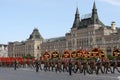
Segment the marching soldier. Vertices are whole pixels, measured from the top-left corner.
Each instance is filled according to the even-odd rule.
[[[87,60],[84,60],[82,64],[83,64],[82,73],[83,71],[85,76],[86,74],[86,72],[90,74],[91,74],[89,70],[88,69],[88,65],[89,67],[88,62]]]
[[[112,74],[111,64],[109,59],[107,59],[105,65],[106,65],[106,69],[105,73],[108,74],[106,73],[110,70]]]
[[[113,74],[115,70],[116,69],[120,74],[120,70],[118,68],[118,60],[115,59],[113,63]]]
[[[42,62],[43,61],[39,60],[39,67],[41,71],[42,69]]]
[[[96,64],[95,60],[91,60],[89,64],[90,66],[90,70],[93,75],[93,71],[97,72],[96,71]]]
[[[50,71],[51,63],[51,61],[48,61],[47,63],[48,71]]]
[[[14,70],[16,70],[17,66],[17,61],[15,59],[14,64]]]
[[[62,70],[61,65],[62,65],[61,61],[59,61],[57,62],[56,73],[57,71],[61,72]]]
[[[46,73],[47,69],[47,61],[44,61],[44,70]]]
[[[96,64],[97,64],[97,67],[96,74],[100,73],[99,72],[100,69],[103,74],[104,72],[102,69],[102,61],[100,60],[98,60]]]
[[[56,62],[54,61],[52,61],[52,67],[51,65],[52,68],[52,72],[55,68],[56,70]]]
[[[102,64],[104,69],[104,73],[105,73],[106,65],[106,58],[104,58],[106,57],[102,58]]]
[[[80,60],[78,60],[77,62],[77,66],[76,73],[79,69],[80,74],[81,72],[81,65],[82,65]]]
[[[76,69],[76,61],[74,60],[71,61],[72,65],[72,70],[75,74],[76,70],[75,67]]]
[[[63,71],[63,73],[65,69],[68,73],[68,64],[67,60],[64,60],[63,63],[63,69],[62,67]]]
[[[35,60],[35,64],[36,72],[40,71],[39,70],[39,64],[38,60]]]
[[[69,68],[69,75],[72,75],[72,67],[71,58],[69,61],[69,66],[68,64]]]

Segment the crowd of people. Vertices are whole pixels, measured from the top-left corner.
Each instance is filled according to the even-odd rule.
[[[38,71],[42,70],[46,72],[48,71],[57,72],[55,73],[60,72],[69,72],[69,75],[72,75],[72,73],[78,73],[82,74],[83,73],[84,75],[89,74],[94,74],[98,75],[99,74],[103,74],[112,73],[112,74],[116,72],[116,70],[119,74],[120,72],[118,64],[120,65],[119,59],[118,61],[116,58],[113,60],[109,60],[108,58],[104,58],[100,59],[102,58],[85,59],[76,59],[70,58],[68,59],[48,59],[43,61],[40,59],[26,61],[20,62],[16,60],[13,61],[15,62],[10,63],[12,62],[0,62],[0,66],[3,67],[14,67],[14,70],[17,70],[17,68],[30,68],[35,69],[36,72],[40,72]]]
[[[120,71],[118,67],[119,67],[118,64],[119,63],[117,59],[112,60],[112,61],[107,58],[103,59],[96,58],[98,59],[93,59],[89,60],[85,59],[81,60],[70,59],[62,60],[57,60],[55,61],[51,60],[43,61],[43,62],[40,60],[36,59],[34,62],[30,63],[29,64],[29,68],[31,64],[32,68],[34,68],[36,71],[37,72],[41,70],[44,70],[46,72],[48,71],[57,72],[55,73],[60,72],[69,72],[69,75],[72,75],[72,73],[78,73],[86,75],[86,73],[90,74],[94,74],[98,75],[99,74],[103,74],[112,73],[112,74],[116,72],[116,71],[120,73]],[[14,63],[14,68],[16,71],[17,64],[16,60]]]

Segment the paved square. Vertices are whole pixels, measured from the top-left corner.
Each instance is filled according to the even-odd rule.
[[[42,71],[37,72],[39,73],[35,72],[35,71],[34,69],[26,68],[20,68],[15,71],[13,68],[0,68],[0,80],[120,80],[116,78],[119,76],[120,76],[120,74],[116,72],[115,74],[107,73],[109,74],[102,74],[96,75],[95,73],[93,74],[86,74],[85,77],[83,73],[72,73],[72,76],[68,76],[70,75],[66,72],[61,72],[61,73],[59,72],[55,73],[57,72],[47,71],[48,72]]]

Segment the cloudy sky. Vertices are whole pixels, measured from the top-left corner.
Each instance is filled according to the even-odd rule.
[[[98,1],[102,1],[110,4],[114,6],[120,6],[120,0],[100,0]]]
[[[6,44],[9,42],[26,40],[32,32],[34,28],[38,28],[42,36],[46,39],[55,37],[64,36],[66,32],[69,32],[74,20],[74,16],[77,6],[79,9],[80,17],[81,17],[86,14],[88,14],[92,12],[93,2],[95,1],[97,7],[100,20],[106,25],[110,25],[112,21],[115,21],[117,26],[120,27],[120,0],[4,0],[0,0],[0,44]]]

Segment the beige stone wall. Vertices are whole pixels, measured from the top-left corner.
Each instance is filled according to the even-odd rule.
[[[111,49],[116,46],[118,47],[119,46],[120,48],[120,39],[119,35],[116,34],[116,35],[111,35],[112,31],[111,29],[103,28],[99,25],[90,25],[86,28],[82,28],[78,30],[70,30],[72,31],[68,34],[70,35],[66,35],[66,46],[71,49],[75,49],[79,48],[86,49],[84,48],[90,49],[96,47],[98,47],[104,50],[107,50],[107,47],[110,47]],[[107,39],[106,37],[107,35]],[[116,36],[116,38],[114,37]]]
[[[68,33],[66,33],[65,40],[61,40],[61,38],[50,39],[50,41],[44,41],[43,43],[43,40],[37,39],[30,39],[26,40],[24,45],[18,45],[18,43],[14,42],[9,43],[8,46],[8,56],[13,57],[18,57],[22,56],[21,57],[29,53],[30,54],[33,56],[38,57],[42,55],[46,50],[49,51],[60,50],[58,51],[62,52],[62,50],[69,49],[73,49],[71,50],[82,48],[82,49],[86,49],[90,50],[92,48],[97,47],[103,49],[105,51],[110,50],[111,48],[111,50],[116,47],[119,48],[120,46],[120,34],[119,34],[120,32],[117,32],[117,34],[112,34],[112,29],[102,28],[101,25],[94,24],[96,25],[90,25],[86,28],[76,29],[78,28],[70,29],[72,30]],[[119,29],[118,31],[120,31]]]
[[[14,57],[15,56],[14,53],[15,55],[14,50],[14,43],[13,42],[9,42],[8,45],[8,56],[10,57]]]
[[[30,55],[34,56],[34,40],[27,40],[25,43],[25,54],[32,54]]]
[[[66,49],[66,40],[59,40],[59,37],[57,41],[52,40],[54,41],[46,41],[41,44],[41,51],[42,55],[45,51],[50,51],[51,52],[55,50],[57,50],[61,52],[62,52],[62,50]]]
[[[22,57],[28,54],[30,54],[35,57],[42,55],[41,54],[41,46],[40,46],[42,42],[41,40],[28,40],[24,42],[26,43],[24,44],[16,44],[15,42],[11,43],[8,44],[8,56],[13,57]]]
[[[43,41],[38,40],[34,40],[34,56],[36,57],[40,57],[41,55],[41,46],[40,46],[42,42]]]

